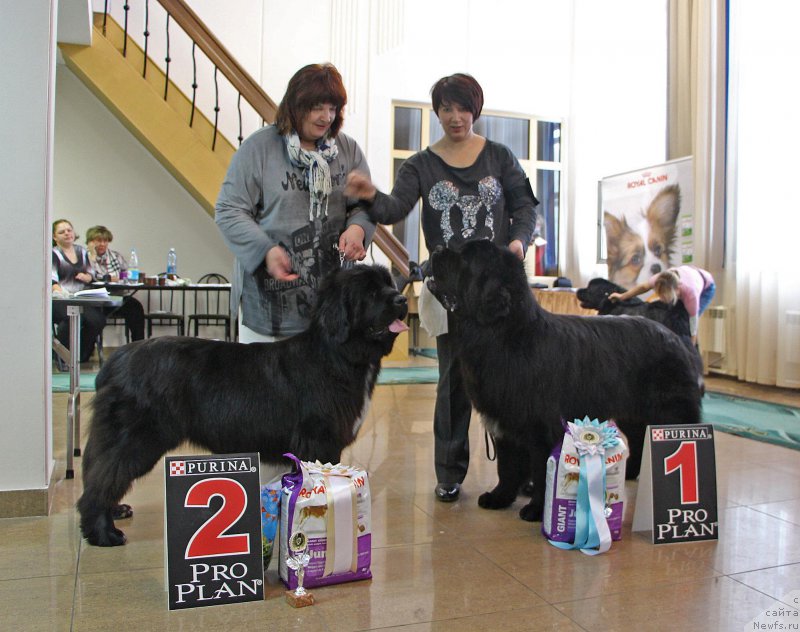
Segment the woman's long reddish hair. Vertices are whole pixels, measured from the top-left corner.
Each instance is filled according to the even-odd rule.
[[[278,107],[275,123],[280,133],[286,135],[299,130],[303,118],[314,106],[329,102],[337,107],[337,115],[330,128],[328,136],[332,138],[337,136],[344,122],[344,107],[348,99],[340,72],[330,63],[307,65],[296,72],[290,80],[285,94]]]

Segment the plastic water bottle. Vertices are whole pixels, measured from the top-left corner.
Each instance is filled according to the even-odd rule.
[[[177,254],[175,248],[170,248],[167,257],[167,262],[166,271],[167,275],[173,275],[177,276]]]
[[[128,270],[128,274],[127,276],[130,283],[139,283],[139,265],[138,256],[135,248],[132,248],[130,255]]]

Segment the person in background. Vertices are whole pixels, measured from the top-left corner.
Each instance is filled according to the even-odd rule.
[[[88,255],[88,251],[82,246],[75,244],[77,238],[72,223],[65,219],[59,219],[52,223],[52,237],[53,241],[51,283],[53,296],[65,296],[83,289],[94,280],[94,274]],[[80,352],[79,356],[80,362],[87,362],[92,356],[97,338],[101,334],[106,321],[103,311],[99,307],[84,306],[81,313]],[[57,339],[68,349],[70,336],[69,319],[66,306],[54,301],[52,309],[52,319],[55,326]]]
[[[313,64],[301,68],[290,80],[277,112],[275,124],[261,128],[244,141],[233,157],[216,203],[215,219],[225,241],[236,258],[231,292],[232,310],[240,315],[240,342],[273,341],[294,335],[306,329],[321,277],[345,261],[362,260],[375,227],[365,212],[345,199],[344,188],[347,174],[354,169],[369,172],[363,153],[355,141],[341,132],[347,98],[340,73],[332,64]]]
[[[427,248],[430,253],[438,246],[457,248],[469,240],[488,239],[509,249],[522,260],[535,228],[537,202],[522,167],[509,148],[478,135],[472,125],[479,119],[484,101],[482,88],[472,76],[459,73],[439,79],[431,89],[432,105],[445,135],[430,147],[413,155],[402,164],[390,196],[376,190],[367,174],[352,173],[345,194],[367,202],[369,215],[374,221],[385,224],[395,223],[406,217],[418,200],[422,199],[421,223]],[[460,375],[460,360],[446,332],[436,336],[439,369],[439,377],[434,417],[436,496],[439,501],[449,502],[457,499],[468,468],[469,458],[468,433],[472,408]],[[449,325],[449,314],[440,318]],[[436,302],[431,295],[425,299]]]
[[[622,293],[612,293],[607,297],[613,302],[624,301],[649,291],[654,290],[659,299],[670,305],[674,305],[678,300],[682,302],[689,316],[690,332],[693,345],[697,345],[698,319],[709,305],[715,294],[715,283],[713,277],[708,271],[694,266],[684,265],[674,267],[653,276],[646,281]]]
[[[87,230],[86,237],[89,258],[96,278],[106,282],[119,282],[122,272],[127,272],[128,267],[125,259],[119,252],[109,248],[109,244],[113,241],[113,235],[109,229],[101,225],[96,225]],[[123,303],[118,307],[109,307],[103,308],[106,318],[120,316],[124,318],[131,341],[143,340],[145,326],[144,309],[140,302],[132,296],[123,294]]]

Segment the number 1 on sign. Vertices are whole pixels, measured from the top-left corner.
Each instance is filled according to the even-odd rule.
[[[697,504],[699,500],[699,493],[697,459],[697,446],[695,441],[683,441],[673,453],[664,459],[665,475],[679,471],[680,479],[681,504]]]

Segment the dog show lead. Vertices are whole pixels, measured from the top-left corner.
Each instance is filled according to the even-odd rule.
[[[510,149],[475,133],[473,126],[480,116],[484,101],[482,88],[472,76],[458,73],[440,79],[431,87],[432,105],[444,133],[442,139],[407,159],[400,168],[390,195],[378,192],[366,174],[353,173],[348,178],[347,195],[371,202],[368,211],[372,220],[385,224],[393,224],[405,218],[421,197],[421,222],[427,249],[432,253],[437,246],[456,247],[473,240],[488,240],[509,248],[521,261],[532,238],[535,225],[537,201],[524,171]],[[447,332],[440,328],[436,333],[439,374],[434,420],[436,488],[436,497],[445,503],[459,498],[461,484],[466,476],[469,462],[468,433],[472,408],[462,383],[459,354],[452,346]],[[426,329],[425,316],[421,309],[420,318]]]

